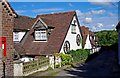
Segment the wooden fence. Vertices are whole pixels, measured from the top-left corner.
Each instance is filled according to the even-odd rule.
[[[18,63],[19,62],[14,63],[14,76],[26,76],[33,73],[38,71],[41,70],[46,70],[47,68],[48,66],[49,68],[49,58],[43,57],[38,59],[37,59],[33,61],[28,62],[24,62],[20,63],[22,62]],[[18,72],[20,73],[17,73]]]
[[[50,65],[49,64],[49,59],[45,57],[44,57],[40,58],[40,59],[29,62],[27,62],[23,63],[23,74],[29,73],[33,71],[35,71],[43,67],[44,66]]]

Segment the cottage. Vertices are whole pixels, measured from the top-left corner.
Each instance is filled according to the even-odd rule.
[[[10,5],[6,0],[0,0],[0,39],[1,39],[7,39],[3,41],[1,40],[0,41],[1,42],[0,45],[1,46],[1,43],[2,45],[2,47],[1,47],[0,48],[4,49],[3,50],[4,54],[5,53],[3,58],[3,53],[0,54],[0,78],[4,73],[4,75],[9,76],[13,76],[13,68],[14,70],[13,65],[13,39],[12,39],[13,37],[12,32],[13,34],[13,29],[14,23],[13,25],[14,21],[14,17],[18,16],[17,15]],[[3,59],[5,63],[5,71],[6,72],[2,73],[3,71],[3,67],[2,69],[3,65],[1,62]]]
[[[51,55],[55,53],[64,53],[64,54],[68,53],[69,50],[74,50],[83,48],[82,47],[82,38],[81,34],[80,27],[75,11],[70,11],[72,12],[67,12],[59,13],[49,14],[39,15],[35,18],[33,18],[22,16],[17,16],[19,17],[15,19],[15,25],[13,35],[14,33],[14,39],[13,39],[15,47],[15,51],[22,55],[31,56],[37,56],[41,55],[45,56],[47,55]]]
[[[94,33],[91,31],[90,31],[88,27],[83,26],[79,27],[81,28],[83,43],[83,48],[85,49],[89,49],[93,50],[94,53],[94,49],[96,48],[96,43],[95,38],[96,38]]]
[[[82,38],[83,42],[82,40],[82,45],[83,49],[90,49],[92,53],[93,53],[97,51],[96,41],[97,43],[96,38],[96,37],[94,33],[95,32],[90,31],[88,27],[83,26],[79,27],[81,28]]]

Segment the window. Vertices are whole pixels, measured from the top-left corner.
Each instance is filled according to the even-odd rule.
[[[80,45],[81,39],[79,33],[76,37],[76,42],[79,47]]]
[[[14,32],[13,37],[13,41],[19,41],[19,33],[18,32]]]
[[[91,35],[90,38],[91,41],[93,39]]]
[[[35,40],[47,40],[47,35],[45,30],[36,30],[35,33]]]
[[[64,48],[63,46],[64,52],[65,54],[68,53],[69,49],[70,51],[70,45],[69,41],[66,41],[64,44]]]
[[[74,24],[73,22],[71,29],[71,33],[76,34],[76,20],[74,20]]]

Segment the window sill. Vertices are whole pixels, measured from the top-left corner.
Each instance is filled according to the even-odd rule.
[[[34,40],[36,41],[32,41],[35,42],[47,42],[47,40]]]
[[[20,43],[20,41],[13,41],[13,43]]]

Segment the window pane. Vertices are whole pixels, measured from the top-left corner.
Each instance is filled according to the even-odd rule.
[[[18,32],[14,32],[14,36],[12,37],[14,37],[14,41],[19,41],[19,33]]]
[[[46,31],[40,30],[39,31],[35,31],[36,33],[35,34],[36,40],[46,40],[47,38],[47,36]],[[37,32],[38,32],[38,33],[37,34]]]

